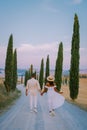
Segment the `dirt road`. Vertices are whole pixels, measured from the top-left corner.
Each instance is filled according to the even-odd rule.
[[[34,113],[30,113],[29,104],[29,99],[28,95],[26,98],[25,94],[25,90],[22,84],[17,87],[22,91],[22,95],[9,110],[0,116],[0,130],[86,130],[87,128],[87,112],[73,105],[68,103],[65,101],[64,105],[59,108],[55,110],[56,114],[54,117],[51,117],[48,112],[47,99],[47,95],[45,94],[42,96],[38,95],[38,112],[37,114],[33,112]]]

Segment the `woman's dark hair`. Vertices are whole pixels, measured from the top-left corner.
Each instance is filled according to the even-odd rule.
[[[49,83],[52,87],[53,84],[54,87],[54,82],[53,81],[49,81]]]

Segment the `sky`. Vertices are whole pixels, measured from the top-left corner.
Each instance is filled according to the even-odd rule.
[[[8,41],[11,34],[13,35],[13,45],[14,49],[17,48],[17,59],[18,63],[17,64],[18,68],[29,68],[30,65],[33,64],[34,68],[40,68],[42,57],[44,60],[44,66],[45,68],[46,64],[47,55],[49,55],[50,61],[50,69],[55,69],[56,60],[58,51],[58,48],[61,41],[63,44],[63,69],[70,69],[71,46],[71,45],[73,30],[74,18],[75,12],[78,16],[80,27],[80,69],[86,69],[87,67],[87,37],[87,0],[0,0],[0,68],[4,68],[5,66],[6,50],[7,52]]]

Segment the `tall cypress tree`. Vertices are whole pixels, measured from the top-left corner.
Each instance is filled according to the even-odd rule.
[[[31,69],[29,69],[28,72],[28,79],[30,79],[32,74],[31,71]]]
[[[45,78],[45,85],[47,81],[47,78],[50,74],[50,70],[49,59],[49,55],[47,55],[46,65]]]
[[[44,77],[44,60],[42,58],[41,63],[40,72],[39,77],[39,81],[41,89],[42,89],[43,85]]]
[[[27,85],[27,81],[29,78],[29,73],[26,69],[25,74],[24,85],[26,86]]]
[[[80,44],[79,46],[80,42],[79,29],[79,22],[77,14],[75,14],[74,19],[73,32],[72,41],[71,54],[71,58],[70,73],[70,81],[69,86],[70,92],[70,96],[73,100],[77,98],[79,90],[79,60],[80,56],[79,51],[80,46],[79,48]]]
[[[12,89],[15,90],[16,89],[17,81],[17,52],[15,48],[13,56],[13,84]]]
[[[30,75],[32,75],[33,71],[33,65],[31,63],[30,70]]]
[[[12,87],[13,75],[13,38],[12,33],[9,38],[8,44],[6,57],[5,64],[5,83],[4,81],[7,92],[11,92],[10,91]]]
[[[57,56],[55,70],[55,82],[57,86],[58,91],[60,91],[61,87],[62,78],[62,74],[63,60],[63,46],[62,41],[59,45],[58,55]]]

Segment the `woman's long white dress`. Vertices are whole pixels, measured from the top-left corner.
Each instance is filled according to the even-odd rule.
[[[54,88],[55,87],[57,86],[52,86],[54,87],[50,86],[52,87],[44,86],[49,90],[47,91],[48,101],[49,109],[52,109],[49,107],[53,107],[51,108],[55,109],[63,105],[64,103],[65,98],[60,94],[55,91]]]

